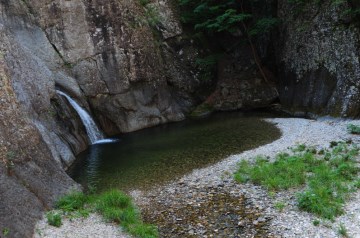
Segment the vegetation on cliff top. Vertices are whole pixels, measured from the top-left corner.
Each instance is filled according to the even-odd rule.
[[[276,15],[275,11],[271,11],[271,5],[270,1],[260,0],[249,1],[239,0],[178,0],[180,10],[181,19],[184,24],[193,27],[195,38],[201,37],[209,41],[213,41],[219,33],[221,38],[231,35],[239,37],[239,42],[247,42],[251,47],[254,59],[264,80],[268,81],[266,76],[262,69],[262,65],[256,49],[254,41],[274,29],[280,22]],[[360,8],[354,0],[288,0],[289,4],[294,5],[294,11],[301,13],[310,4],[319,6],[328,3],[338,7],[342,12],[340,17],[350,17],[353,23],[359,22],[360,12]],[[200,58],[197,62],[202,72],[199,78],[207,79],[212,78],[216,72],[216,65],[218,60],[222,54],[226,54],[225,50],[220,50],[220,52],[211,53]]]

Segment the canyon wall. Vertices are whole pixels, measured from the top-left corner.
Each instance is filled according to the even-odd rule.
[[[87,148],[89,142],[84,128],[77,114],[64,98],[56,94],[56,89],[66,92],[91,113],[99,125],[108,135],[132,131],[166,122],[182,120],[193,105],[205,98],[196,90],[205,85],[196,79],[193,64],[196,51],[190,41],[182,38],[182,29],[172,13],[170,3],[162,1],[143,6],[138,1],[45,1],[22,1],[0,0],[0,108],[0,192],[1,196],[0,215],[0,231],[9,230],[8,237],[32,237],[33,226],[44,210],[50,208],[58,197],[77,187],[64,171],[75,160],[75,155]]]
[[[278,77],[278,89],[282,106],[294,115],[305,116],[328,115],[339,117],[358,117],[360,110],[360,66],[359,62],[360,50],[360,35],[359,20],[345,13],[350,9],[349,3],[337,4],[332,1],[324,1],[319,4],[312,2],[299,6],[290,3],[286,0],[278,0],[278,16],[281,21],[274,43],[276,47],[276,56]]]
[[[220,43],[228,54],[219,61],[217,72],[218,82],[198,80],[198,68],[195,62],[202,50],[182,28],[171,0],[156,0],[142,5],[140,1],[124,0],[48,0],[26,1],[0,0],[0,195],[0,230],[9,229],[9,237],[31,237],[33,225],[45,209],[49,208],[59,196],[77,187],[64,171],[75,160],[75,155],[86,149],[89,143],[85,130],[77,114],[65,99],[56,93],[56,89],[66,92],[92,115],[103,131],[108,135],[131,131],[172,121],[182,120],[195,106],[204,101],[211,101],[216,110],[247,109],[265,107],[278,100],[284,109],[293,114],[305,116],[326,115],[358,117],[360,102],[359,84],[360,70],[359,58],[360,34],[354,19],[343,15],[346,5],[334,5],[327,1],[320,5],[306,4],[301,12],[286,0],[277,1],[277,17],[281,20],[276,31],[254,42],[267,78],[263,78],[248,46],[237,47],[237,36],[225,37]],[[273,6],[274,1],[266,0]]]

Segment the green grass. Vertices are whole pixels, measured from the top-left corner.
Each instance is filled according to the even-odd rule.
[[[283,211],[284,207],[285,209],[286,204],[283,202],[276,202],[274,205],[275,208],[279,211]]]
[[[317,219],[313,221],[313,225],[315,226],[319,226],[320,224],[320,220]]]
[[[287,189],[305,187],[304,191],[297,194],[298,207],[303,210],[316,214],[321,217],[332,220],[335,217],[343,213],[343,206],[350,193],[360,187],[360,181],[358,177],[359,170],[354,159],[358,154],[359,148],[354,145],[349,145],[343,142],[332,143],[330,149],[318,153],[315,149],[306,147],[302,145],[292,149],[292,154],[283,153],[278,155],[273,162],[271,162],[261,157],[256,158],[254,164],[244,161],[240,162],[238,170],[234,176],[236,181],[243,183],[249,181],[262,186],[271,191],[285,190]]]
[[[10,232],[10,229],[8,228],[3,228],[2,233],[5,238]]]
[[[56,207],[66,213],[70,214],[70,217],[75,217],[84,213],[87,215],[92,211],[98,211],[108,222],[115,222],[119,224],[123,227],[125,231],[136,237],[150,238],[154,238],[158,237],[158,231],[156,226],[149,224],[142,223],[141,215],[137,207],[133,203],[131,197],[118,190],[111,190],[98,195],[86,195],[80,192],[73,192],[63,197],[56,203]],[[60,227],[61,223],[61,217],[59,214],[60,220]]]
[[[48,223],[48,224],[56,227],[60,227],[62,225],[62,221],[61,214],[54,211],[51,211],[46,214],[46,215]]]
[[[56,203],[55,207],[67,212],[70,212],[78,210],[84,207],[84,205],[88,202],[89,198],[84,193],[80,192],[73,192],[59,199]]]
[[[270,190],[275,190],[288,189],[292,187],[296,187],[305,183],[305,175],[306,167],[304,162],[296,157],[285,154],[281,154],[273,164],[269,162],[265,159],[261,157],[256,158],[255,166],[250,165],[247,161],[244,160],[240,162],[238,171],[235,175],[235,179],[239,182],[245,182],[249,180],[256,184],[261,185],[265,187]]]
[[[338,230],[338,234],[343,237],[347,237],[346,238],[350,236],[348,235],[346,227],[342,224],[341,223]]]
[[[360,126],[352,124],[348,124],[347,127],[348,132],[352,134],[360,134]]]

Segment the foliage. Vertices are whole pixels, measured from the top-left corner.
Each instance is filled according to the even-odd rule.
[[[60,213],[53,211],[51,211],[46,214],[46,215],[48,223],[48,224],[56,227],[60,227],[62,225],[62,221],[61,214],[58,214]]]
[[[346,227],[342,224],[341,223],[338,230],[338,234],[343,237],[349,237],[349,235],[348,235]]]
[[[73,192],[61,198],[57,201],[55,206],[60,209],[67,212],[70,212],[78,210],[84,207],[88,200],[88,197],[84,194],[81,192]]]
[[[194,29],[198,31],[204,31],[209,33],[220,32],[234,32],[240,30],[246,30],[241,27],[242,23],[246,22],[247,24],[254,20],[253,24],[255,27],[252,32],[253,35],[266,31],[278,23],[274,18],[263,16],[265,18],[254,19],[254,14],[250,11],[251,7],[247,7],[248,10],[244,10],[243,6],[243,1],[235,0],[204,0],[200,1],[190,0],[179,0],[179,4],[182,9],[181,18],[183,23],[194,26]]]
[[[288,154],[280,154],[274,163],[270,163],[269,161],[262,157],[256,158],[255,166],[251,166],[247,161],[243,160],[239,165],[239,170],[235,175],[235,179],[240,182],[244,182],[250,180],[257,184],[261,185],[265,187],[270,190],[276,190],[287,189],[292,187],[296,187],[305,183],[305,177],[306,167],[304,162],[299,157],[295,156],[288,156]]]
[[[352,124],[348,124],[347,127],[348,132],[352,134],[360,134],[360,126]]]
[[[357,176],[359,171],[355,161],[354,157],[358,155],[359,149],[356,145],[349,145],[343,142],[339,142],[330,149],[318,154],[316,150],[300,145],[292,150],[292,154],[283,153],[278,155],[273,162],[261,157],[256,158],[255,163],[251,164],[246,161],[240,161],[238,170],[235,174],[235,179],[239,182],[251,181],[273,191],[299,187],[306,184],[305,190],[297,195],[298,205],[300,209],[316,214],[324,218],[331,219],[343,213],[343,205],[348,197],[349,193],[359,188],[359,180]]]
[[[158,25],[161,21],[161,17],[159,12],[157,8],[151,5],[146,5],[145,8],[145,14],[147,23],[152,27],[154,27]]]
[[[146,6],[149,2],[150,4],[150,0],[139,0],[139,1],[142,6]]]
[[[108,221],[119,223],[125,230],[136,237],[154,238],[158,237],[158,232],[157,227],[149,224],[142,223],[140,213],[129,196],[118,190],[111,190],[98,195],[86,195],[80,192],[73,192],[60,199],[56,204],[57,208],[61,209],[66,213],[75,214],[73,213],[79,214],[83,213],[87,214],[91,210],[96,210]],[[60,226],[61,224],[61,216],[58,214],[60,218]],[[49,217],[53,219],[53,214]]]
[[[10,232],[10,229],[8,228],[3,228],[2,233],[5,238]]]
[[[316,218],[313,222],[314,227],[315,226],[318,226],[320,223],[321,222],[317,219]]]
[[[264,4],[264,0],[254,1],[232,0],[178,0],[180,8],[181,19],[184,24],[191,27],[197,35],[201,35],[210,42],[216,42],[216,38],[214,41],[214,35],[218,35],[222,37],[228,35],[239,35],[243,36],[242,42],[248,42],[252,45],[251,38],[256,37],[268,32],[278,24],[278,20],[271,15],[271,13],[263,14],[254,13],[252,9],[260,9],[260,5]],[[200,79],[209,79],[213,78],[216,72],[216,67],[217,62],[220,57],[214,57],[210,54],[203,58],[197,60],[198,65],[207,66],[205,67],[200,67]],[[219,56],[225,53],[223,49],[216,49],[220,52]],[[209,62],[208,59],[215,60]]]
[[[284,207],[285,209],[286,204],[283,202],[278,202],[274,204],[274,206],[277,210],[282,211],[283,211]]]
[[[203,58],[198,58],[195,63],[198,67],[200,71],[200,75],[199,76],[200,80],[206,81],[211,80],[213,75],[215,74],[216,70],[217,60],[222,56],[219,54],[213,54]]]
[[[145,13],[145,18],[144,20],[152,27],[156,27],[161,21],[161,17],[159,11],[154,5],[150,4],[150,0],[139,0],[140,4],[144,7]]]

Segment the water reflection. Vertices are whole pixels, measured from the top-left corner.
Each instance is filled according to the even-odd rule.
[[[99,176],[100,156],[103,149],[100,145],[94,145],[89,148],[89,153],[87,157],[86,170],[86,175],[85,179],[87,182],[87,186],[90,188],[96,188],[98,185],[100,177]]]
[[[79,155],[77,161],[72,168],[68,171],[72,178],[85,186],[95,186],[100,190],[116,187],[123,190],[140,189],[146,189],[158,184],[166,183],[196,168],[200,168],[220,160],[232,154],[238,153],[270,142],[280,137],[280,131],[273,125],[262,120],[257,116],[247,116],[237,113],[221,113],[208,118],[197,120],[192,120],[160,126],[126,134],[119,135],[119,141],[113,143],[92,145],[89,150]]]

